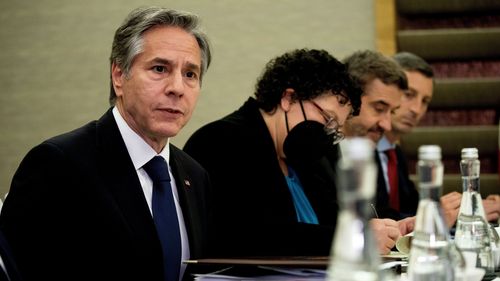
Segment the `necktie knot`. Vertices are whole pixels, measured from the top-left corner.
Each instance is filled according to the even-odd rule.
[[[393,161],[396,162],[397,158],[395,149],[393,148],[386,150],[385,152],[389,160],[389,161]]]
[[[164,158],[160,156],[155,156],[147,163],[143,166],[143,167],[153,182],[170,181],[170,178],[168,170],[168,165]]]

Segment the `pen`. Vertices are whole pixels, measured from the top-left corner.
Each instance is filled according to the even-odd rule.
[[[376,218],[379,218],[378,214],[375,207],[371,202],[370,205],[374,213]]]

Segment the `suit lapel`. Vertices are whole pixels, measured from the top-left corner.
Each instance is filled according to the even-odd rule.
[[[401,146],[396,146],[396,152],[398,164],[398,184],[400,192],[400,202],[406,202],[405,198],[407,198],[411,196],[411,189],[413,188],[413,184],[408,177],[406,160],[400,147]]]
[[[375,150],[375,159],[377,166],[378,171],[377,178],[377,198],[376,205],[379,206],[384,206],[388,205],[389,199],[388,188],[385,179],[381,161],[380,156],[377,150]]]
[[[176,182],[177,190],[186,228],[189,239],[190,247],[190,251],[192,254],[199,253],[201,249],[201,245],[198,245],[197,241],[202,241],[201,232],[197,230],[197,226],[201,223],[197,214],[200,207],[197,203],[198,201],[196,197],[197,193],[195,192],[196,186],[195,186],[199,181],[192,179],[187,172],[183,162],[180,157],[180,151],[174,146],[170,144],[170,165],[172,169],[172,172]]]
[[[150,211],[148,206],[140,183],[137,174],[110,109],[108,112],[97,122],[97,142],[100,158],[99,164],[103,166],[98,170],[102,172],[103,187],[108,189],[111,202],[115,204],[116,210],[123,218],[124,222],[129,228],[132,234],[142,240],[147,241],[156,236],[156,232]]]
[[[177,187],[177,192],[182,210],[182,214],[184,218],[184,222],[189,239],[189,246],[191,258],[199,257],[205,251],[206,231],[208,215],[207,214],[208,210],[206,206],[207,195],[204,190],[206,183],[203,178],[192,178],[193,175],[190,172],[193,168],[192,164],[183,156],[183,152],[172,144],[170,146],[170,163]]]

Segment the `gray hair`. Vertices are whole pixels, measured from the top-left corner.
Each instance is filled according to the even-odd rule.
[[[400,52],[393,55],[393,59],[406,71],[415,71],[420,73],[424,76],[431,79],[435,76],[432,68],[425,60],[418,56],[412,53],[408,52]]]
[[[383,55],[379,52],[368,50],[358,51],[344,59],[344,63],[346,64],[348,71],[358,85],[364,91],[367,84],[373,80],[379,78],[385,85],[394,85],[403,90],[408,89],[408,84],[406,76],[401,67],[392,59]]]
[[[114,37],[110,59],[110,65],[114,63],[120,67],[126,76],[128,75],[134,58],[143,51],[143,36],[144,32],[156,26],[160,25],[178,27],[193,35],[197,41],[201,51],[201,66],[200,83],[204,74],[207,70],[211,61],[211,52],[208,37],[199,27],[199,19],[196,15],[186,12],[173,10],[157,7],[146,7],[136,9],[131,12],[116,31]],[[110,104],[114,105],[117,97],[113,86],[111,77],[110,85],[111,85],[109,100]]]

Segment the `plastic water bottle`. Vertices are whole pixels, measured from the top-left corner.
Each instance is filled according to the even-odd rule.
[[[444,169],[441,160],[441,148],[436,145],[424,145],[419,147],[419,159],[417,165],[417,174],[419,182],[419,192],[420,196],[411,248],[409,256],[408,275],[408,279],[414,281],[452,281],[455,279],[454,268],[454,262],[455,258],[450,241],[449,230],[445,222],[440,203],[440,199],[442,192],[442,186]]]

